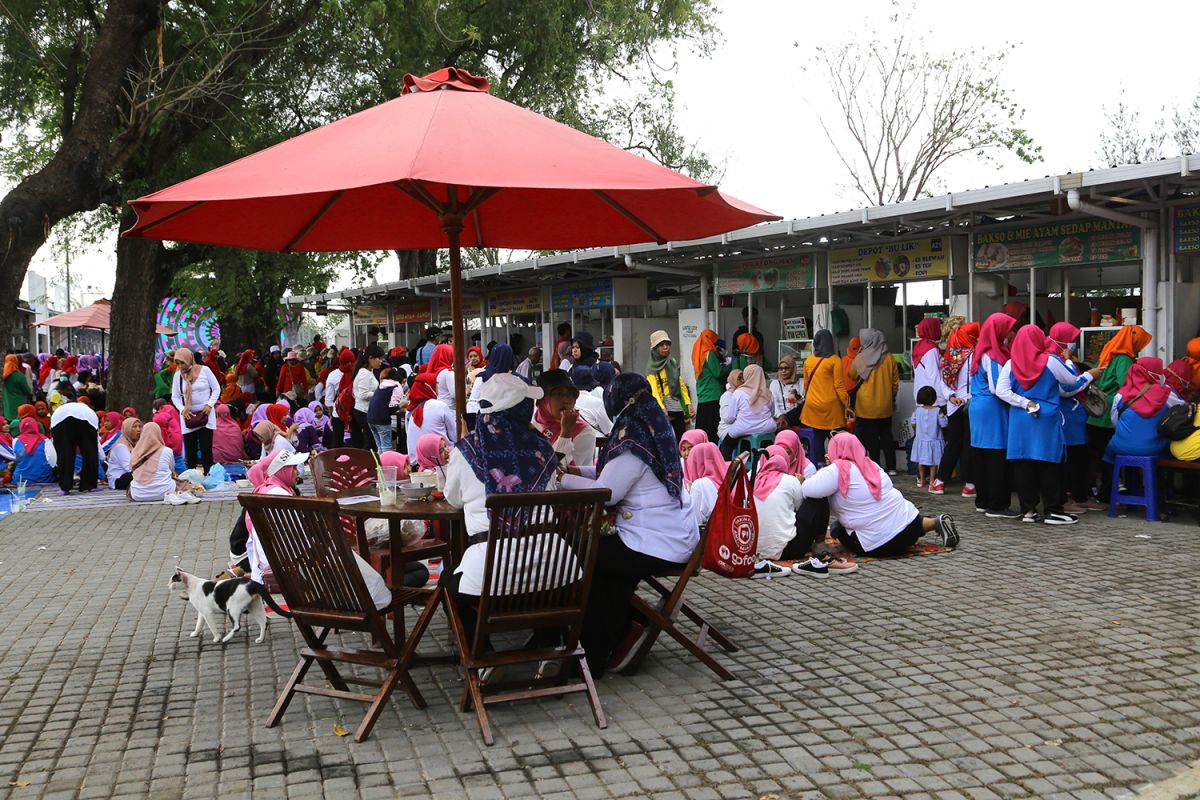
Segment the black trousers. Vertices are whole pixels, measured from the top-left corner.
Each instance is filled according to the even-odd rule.
[[[887,471],[894,471],[896,467],[895,443],[892,434],[892,418],[870,418],[856,417],[854,431],[855,435],[863,445],[868,457],[873,461],[884,466]]]
[[[184,434],[183,439],[186,463],[189,468],[194,468],[198,465],[202,465],[205,473],[209,472],[213,464],[212,444],[214,431],[206,427]]]
[[[949,480],[955,467],[959,468],[958,479],[964,483],[975,483],[971,455],[969,414],[964,405],[948,417],[947,426],[944,433],[944,452],[938,471],[938,478],[945,483]]]
[[[595,570],[581,633],[581,642],[586,651],[588,666],[594,678],[604,675],[611,653],[628,633],[631,622],[631,599],[640,581],[646,577],[664,574],[682,565],[635,551],[626,546],[618,534],[601,537],[598,549]]]
[[[1027,513],[1036,511],[1040,495],[1045,514],[1062,513],[1061,467],[1060,463],[1023,459],[1013,461],[1014,474],[1021,511]]]
[[[345,446],[345,435],[346,429],[345,425],[340,418],[334,415],[331,422],[332,434],[332,442],[326,446],[331,448],[340,448]]]
[[[1009,508],[1011,500],[1006,450],[996,449],[972,448],[975,473],[976,493],[975,503],[976,507],[992,511],[1000,511]]]
[[[834,523],[831,530],[835,538],[846,548],[857,555],[877,557],[893,557],[904,555],[924,534],[924,518],[919,512],[913,520],[894,536],[883,544],[869,551],[864,549],[855,532],[846,530],[840,523]]]
[[[366,413],[356,409],[352,413],[352,419],[350,441],[350,446],[373,451],[377,449],[373,436],[370,430]]]
[[[245,521],[246,512],[239,510],[235,524],[230,534],[230,559],[231,565],[240,567],[248,573],[250,569],[249,560],[247,554],[247,545],[249,534]]]
[[[784,548],[780,557],[784,560],[796,560],[801,559],[812,550],[814,542],[823,538],[828,528],[830,514],[828,498],[806,498],[796,512],[796,535]]]
[[[86,492],[96,488],[98,481],[99,447],[96,428],[83,420],[68,416],[51,429],[58,462],[57,470],[60,489],[65,492],[71,491],[74,481],[74,471],[75,457],[77,451],[83,456],[79,478],[79,491]]]
[[[678,443],[683,434],[687,429],[687,421],[682,412],[668,412],[668,417]]]
[[[1112,465],[1103,460],[1103,456],[1115,432],[1113,428],[1103,428],[1089,424],[1087,426],[1089,459],[1090,463],[1089,475],[1099,475],[1096,495],[1099,502],[1109,503],[1112,477]]]
[[[1089,466],[1090,458],[1090,452],[1087,444],[1067,446],[1067,456],[1062,466],[1062,480],[1061,484],[1064,495],[1069,492],[1073,501],[1079,503],[1087,501],[1092,495]]]
[[[702,402],[697,405],[697,410],[695,426],[698,430],[703,430],[708,436],[710,442],[714,443],[718,442],[717,431],[720,421],[719,400]]]

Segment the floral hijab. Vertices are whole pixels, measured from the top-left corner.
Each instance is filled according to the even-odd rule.
[[[976,345],[980,331],[980,326],[977,322],[959,324],[950,334],[947,349],[942,361],[942,378],[945,385],[952,388],[956,387],[959,374],[971,355]]]
[[[480,413],[474,430],[456,444],[456,448],[464,457],[488,493],[543,491],[553,476],[558,460],[553,448],[542,433],[532,426],[531,421],[534,411],[533,399],[526,399],[512,407],[498,412]]]
[[[631,373],[622,373],[616,377],[605,391],[605,407],[610,417],[614,418],[614,426],[597,462],[597,472],[601,471],[607,462],[624,453],[631,453],[644,463],[664,486],[672,497],[682,502],[683,473],[674,432],[666,413],[654,398],[645,377]]]

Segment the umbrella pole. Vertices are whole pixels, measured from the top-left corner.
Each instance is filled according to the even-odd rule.
[[[462,222],[455,210],[443,217],[443,230],[447,233],[449,245],[452,325],[453,331],[455,407],[459,438],[465,435],[465,336],[463,315],[460,240]],[[456,189],[451,187],[451,204],[456,205],[455,201]]]

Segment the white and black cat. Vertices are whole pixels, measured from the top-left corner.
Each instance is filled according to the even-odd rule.
[[[264,600],[274,608],[275,604],[260,585],[248,578],[233,578],[217,581],[210,580],[176,569],[169,582],[168,589],[180,591],[180,596],[188,600],[198,613],[196,625],[190,636],[195,637],[199,635],[203,625],[207,625],[214,642],[228,642],[241,628],[241,616],[246,615],[248,624],[259,624],[259,636],[255,641],[260,644],[265,638],[267,622]],[[217,621],[222,615],[232,621],[232,627],[222,639],[218,632]]]

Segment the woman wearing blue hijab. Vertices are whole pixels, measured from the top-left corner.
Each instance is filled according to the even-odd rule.
[[[612,493],[608,506],[616,508],[616,535],[602,537],[581,637],[592,675],[599,677],[607,668],[620,669],[627,663],[642,635],[642,627],[631,620],[630,601],[641,579],[677,569],[689,559],[700,541],[690,495],[685,491],[675,435],[665,411],[655,399],[644,376],[623,373],[612,380],[605,392],[605,406],[614,421],[612,431],[595,467],[563,467],[562,488],[609,488]]]

